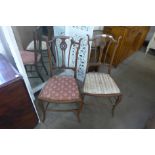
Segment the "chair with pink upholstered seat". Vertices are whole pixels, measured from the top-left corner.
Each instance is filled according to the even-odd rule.
[[[38,102],[42,109],[43,113],[43,119],[42,119],[44,122],[46,112],[47,110],[54,111],[71,111],[76,112],[78,120],[80,121],[80,116],[79,116],[82,109],[83,103],[79,89],[77,82],[76,76],[77,64],[77,59],[78,53],[80,46],[81,40],[81,38],[79,42],[75,42],[71,37],[63,36],[59,37],[54,37],[51,41],[47,41],[48,52],[49,58],[50,69],[51,77],[47,82],[41,91],[38,97],[39,101],[40,102]],[[78,104],[78,107],[70,109],[58,109],[60,110],[53,109],[49,109],[48,107],[49,103],[63,104],[63,105],[67,103],[71,104],[76,103]],[[68,70],[72,70],[74,74],[73,76],[65,75],[60,74],[61,73],[57,71],[59,70],[64,71],[67,69]],[[75,56],[75,63],[72,67],[70,64],[71,60],[72,62],[71,55],[71,50],[73,50],[74,48]],[[55,62],[53,62],[52,56],[55,55]],[[56,53],[51,53],[54,51]],[[60,73],[59,74],[55,74],[58,73]]]
[[[35,72],[39,75],[36,77],[32,76],[29,78],[37,78],[39,77],[42,81],[43,83],[44,81],[44,79],[41,74],[39,70],[40,65],[39,64],[40,62],[41,66],[42,67],[43,67],[47,75],[48,73],[48,72],[43,62],[41,48],[42,48],[41,44],[42,42],[41,31],[38,26],[34,31],[33,34],[33,49],[29,49],[28,51],[28,49],[24,51],[21,51],[21,55],[25,68],[27,72]],[[27,70],[28,66],[32,67],[31,68],[31,70]],[[35,70],[32,70],[33,67],[35,67]],[[44,42],[46,43],[45,40]]]
[[[41,57],[41,55],[39,53],[35,55],[35,53],[36,52],[25,51],[21,51],[21,54],[24,65],[31,65],[35,64],[35,57],[36,55],[36,61],[39,62]]]

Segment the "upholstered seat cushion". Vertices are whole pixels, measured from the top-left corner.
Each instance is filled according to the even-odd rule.
[[[120,91],[118,87],[114,81],[110,76],[109,74],[99,73],[91,72],[86,74],[86,77],[84,85],[84,90],[83,88],[84,93],[93,94],[99,94],[97,95],[106,94],[115,94],[120,93]]]
[[[26,50],[34,50],[34,41],[31,41],[26,48]],[[47,50],[47,46],[45,41],[40,42],[42,43],[42,50]],[[39,41],[37,41],[37,45],[36,45],[38,49],[39,47]]]
[[[51,78],[47,81],[47,82],[39,95],[39,99],[50,101],[61,101],[80,100],[80,97],[78,88],[75,78],[71,77],[59,76],[55,76]]]
[[[26,65],[31,64],[35,64],[35,52],[25,51],[21,51],[21,56],[24,64]],[[41,56],[40,54],[37,54],[37,62],[40,60]]]

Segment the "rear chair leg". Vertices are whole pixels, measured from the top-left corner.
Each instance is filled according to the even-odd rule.
[[[115,104],[113,105],[112,112],[112,117],[114,117],[114,112],[117,105],[121,102],[122,96],[123,95],[119,95],[116,100]]]
[[[48,74],[47,68],[46,68],[44,63],[42,59],[41,61],[42,65],[46,73],[47,76]]]
[[[37,73],[39,77],[42,81],[43,83],[44,81],[44,80],[40,73],[38,68],[36,64],[35,67]]]

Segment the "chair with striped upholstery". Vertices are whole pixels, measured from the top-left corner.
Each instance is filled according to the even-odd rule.
[[[113,36],[105,34],[101,34],[103,35],[97,35],[92,39],[91,40],[88,35],[88,39],[89,57],[89,61],[87,65],[87,71],[84,83],[83,91],[84,95],[96,96],[101,97],[113,97],[115,98],[115,102],[113,104],[112,113],[112,117],[114,114],[114,110],[115,108],[121,100],[122,95],[117,85],[111,76],[111,71],[113,60],[121,38],[121,35],[116,41],[113,37]],[[99,72],[88,72],[91,67],[97,67],[99,70],[99,68],[101,64],[103,68],[107,70],[107,73]],[[113,50],[114,51],[109,50],[111,47]],[[90,49],[90,44],[92,44],[91,48]],[[93,58],[92,56],[93,54]]]

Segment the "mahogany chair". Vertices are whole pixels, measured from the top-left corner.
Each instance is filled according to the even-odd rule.
[[[37,29],[38,32],[39,30],[39,37],[40,41],[38,41],[37,47],[39,50],[39,47],[42,54],[43,60],[44,63],[48,63],[48,54],[47,50],[48,51],[46,43],[47,42],[43,39],[47,37],[48,37],[49,40],[54,37],[54,31],[53,26],[39,26],[35,29]],[[34,41],[31,41],[26,48],[26,50],[34,50]]]
[[[44,79],[41,74],[39,68],[42,67],[43,67],[47,75],[48,75],[48,72],[43,61],[42,50],[42,41],[41,32],[39,28],[36,28],[33,33],[33,48],[28,48],[24,51],[21,51],[21,55],[25,68],[27,72],[35,72],[39,75],[37,77],[35,76],[29,76],[29,78],[37,78],[39,77],[42,81],[43,83],[44,81]],[[28,66],[31,69],[29,70],[28,71]],[[33,71],[33,67],[35,68]],[[45,40],[44,42],[46,43]]]
[[[48,50],[47,47],[45,37],[46,39],[46,35],[47,34],[43,33],[43,28],[42,26],[38,26],[35,30],[37,34],[37,39],[34,41],[34,39],[30,42],[26,48],[27,51],[33,51],[35,47],[34,48],[34,43],[35,41],[36,43],[36,47],[39,51],[41,55],[41,61],[43,65],[45,71],[48,76],[48,72],[45,66],[45,63],[47,63],[47,61],[45,61],[48,56],[47,51]]]
[[[121,37],[121,36],[116,40],[110,35],[104,34],[100,34],[102,35],[97,35],[92,39],[89,38],[89,35],[88,37],[89,57],[89,61],[87,67],[87,71],[84,83],[83,92],[84,96],[85,95],[100,97],[113,97],[114,99],[114,101],[112,111],[112,116],[114,115],[114,111],[116,106],[120,103],[122,96],[120,90],[115,82],[111,76],[111,72],[112,64],[115,54],[116,50],[118,47]],[[102,64],[107,73],[99,72],[88,72],[89,68],[92,67],[97,67],[99,68]],[[110,50],[108,49],[112,47],[113,45],[114,47],[114,51],[109,53]],[[90,50],[90,42],[92,45],[91,52]],[[91,54],[93,54],[93,59],[91,59]]]
[[[79,42],[75,42],[71,37],[66,36],[62,36],[60,37],[55,37],[51,40],[47,42],[48,52],[49,56],[50,72],[51,77],[47,82],[41,91],[38,97],[39,101],[39,105],[41,108],[43,112],[43,117],[42,121],[46,120],[45,119],[45,115],[47,110],[52,111],[61,111],[59,112],[71,111],[76,112],[78,120],[79,122],[80,120],[80,116],[79,116],[82,109],[83,103],[76,79],[77,61],[78,52],[80,47],[81,40],[81,38]],[[48,108],[49,103],[63,104],[64,105],[67,103],[71,104],[76,103],[78,104],[78,107],[73,109],[68,109],[62,110],[64,109],[57,109],[59,110]],[[73,76],[65,75],[61,75],[59,71],[63,70],[64,71],[67,69],[72,70],[74,74]],[[73,50],[74,48],[75,54],[75,65],[73,66],[70,65],[71,59],[71,50]],[[51,62],[54,60],[52,58],[53,54],[51,50],[52,49],[54,49],[55,53],[54,54],[56,58],[56,62],[55,63]]]
[[[44,39],[43,41],[41,37],[43,34],[42,30],[43,31],[41,27],[39,26],[35,28],[37,29],[33,30],[36,31],[38,33],[38,37],[36,41],[36,48],[39,49],[40,47],[40,50],[45,51],[47,51],[47,47],[46,42]],[[35,48],[35,40],[33,39],[28,45],[26,48],[26,50],[31,51],[33,51]]]

